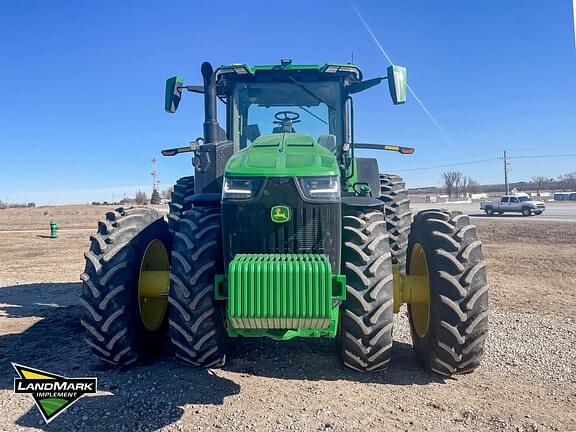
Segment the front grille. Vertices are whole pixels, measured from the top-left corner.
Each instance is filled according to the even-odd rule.
[[[339,273],[341,229],[340,203],[306,202],[302,200],[292,178],[267,178],[263,190],[256,199],[247,201],[225,201],[222,206],[223,218],[224,253],[227,265],[237,253],[268,253],[281,254],[302,253],[325,254],[329,259],[335,274]],[[274,223],[270,217],[271,208],[278,205],[288,206],[291,211],[291,220],[285,223]]]
[[[243,252],[256,253],[327,253],[326,246],[323,241],[321,226],[325,229],[332,229],[325,223],[330,221],[330,208],[301,207],[303,208],[291,207],[292,218],[288,223],[277,224],[270,221],[270,208],[248,206],[238,209],[239,225],[252,228],[249,230],[239,229],[232,235],[236,236],[242,232],[250,242],[247,246],[251,250]]]

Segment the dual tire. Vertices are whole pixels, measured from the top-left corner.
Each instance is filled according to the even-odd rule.
[[[214,367],[223,366],[226,358],[227,338],[224,327],[224,312],[220,304],[215,301],[214,294],[215,275],[223,273],[223,259],[221,235],[221,214],[219,205],[194,207],[184,213],[179,221],[178,228],[174,235],[174,247],[172,255],[172,271],[170,277],[170,316],[169,320],[170,336],[176,357],[182,361],[193,366]]]
[[[405,184],[401,177],[393,174],[380,174],[380,200],[384,202],[384,207],[387,232],[389,237],[392,263],[398,265],[400,272],[404,275],[406,267],[406,255],[411,224],[412,216],[411,218],[410,202]]]
[[[178,179],[173,189],[169,206],[170,210],[168,217],[168,222],[171,233],[175,232],[178,226],[178,223],[183,214],[193,206],[188,199],[194,194],[194,176],[187,176]]]
[[[343,207],[343,231],[342,270],[346,277],[347,290],[346,301],[342,304],[337,341],[337,349],[344,365],[354,370],[371,372],[386,369],[390,361],[393,341],[392,337],[393,319],[393,291],[392,260],[384,215],[381,206],[371,208]]]
[[[426,289],[428,302],[423,304],[408,304],[408,313],[413,343],[418,358],[424,367],[439,374],[448,376],[472,371],[479,366],[488,332],[488,287],[484,260],[475,227],[471,224],[468,216],[439,210],[425,210],[415,216],[409,241],[407,271],[408,275],[427,276],[428,286],[419,289]]]
[[[86,265],[81,277],[83,288],[80,301],[83,308],[81,323],[86,330],[85,340],[95,355],[105,362],[118,365],[127,365],[140,360],[146,360],[158,353],[164,341],[167,328],[165,316],[167,308],[168,273],[170,265],[171,238],[167,223],[156,210],[144,208],[125,209],[121,208],[107,214],[99,223],[97,233],[91,236],[90,250],[85,253]],[[147,291],[145,276],[148,270],[162,277],[156,291],[151,293]]]
[[[197,366],[220,366],[224,363],[226,340],[221,313],[214,299],[214,277],[222,268],[220,216],[219,207],[208,206],[186,210],[178,217],[178,231],[171,235],[168,222],[156,210],[147,208],[121,209],[108,213],[105,219],[99,222],[97,233],[91,237],[90,249],[85,255],[86,261],[85,270],[82,275],[83,289],[80,301],[83,307],[81,322],[86,331],[85,340],[95,355],[106,363],[118,365],[127,365],[153,357],[159,352],[169,333],[176,356],[187,363]]]

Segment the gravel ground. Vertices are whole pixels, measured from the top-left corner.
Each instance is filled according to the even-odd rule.
[[[543,234],[537,225],[531,233],[523,223],[521,231],[514,231],[514,224],[479,222],[479,235],[487,240],[485,251],[491,284],[491,330],[482,367],[474,373],[448,380],[423,372],[413,355],[404,309],[396,317],[394,354],[391,368],[386,373],[362,374],[341,368],[330,339],[308,339],[279,342],[263,339],[242,339],[224,369],[210,370],[191,369],[175,361],[168,350],[152,363],[122,369],[105,367],[89,354],[82,339],[83,330],[79,324],[78,277],[82,267],[82,251],[86,245],[85,233],[64,230],[56,242],[28,233],[0,232],[2,269],[0,275],[0,430],[95,431],[129,431],[248,430],[293,431],[418,430],[445,431],[576,431],[576,332],[573,264],[576,260],[576,236],[566,224],[548,234],[557,238],[549,250],[552,271],[538,268],[542,245],[533,239]],[[12,393],[14,373],[11,361],[71,377],[98,376],[99,393],[82,399],[47,426],[29,396]],[[82,213],[74,213],[74,229],[83,229]],[[35,229],[34,223],[26,221],[26,229]],[[551,301],[537,301],[543,296]]]
[[[35,427],[50,430],[167,430],[364,430],[369,429],[402,430],[569,430],[576,428],[573,413],[576,409],[575,340],[576,324],[570,320],[561,325],[547,318],[535,318],[531,315],[496,311],[491,316],[491,331],[482,368],[473,374],[446,380],[423,372],[412,355],[405,310],[396,316],[394,357],[391,369],[382,374],[364,375],[340,368],[331,340],[298,340],[285,343],[266,340],[246,340],[237,349],[226,368],[208,371],[192,369],[175,362],[167,351],[156,362],[127,369],[106,368],[85,351],[78,320],[81,309],[70,295],[80,290],[80,284],[30,285],[1,289],[0,303],[13,304],[26,299],[38,301],[8,313],[24,319],[28,315],[43,317],[25,331],[1,336],[0,348],[9,350],[9,359],[65,375],[99,377],[99,394],[82,400],[47,427],[27,395],[15,395],[11,392],[13,372],[3,359],[0,386],[0,423],[5,422],[4,431]],[[47,296],[57,303],[45,303]]]

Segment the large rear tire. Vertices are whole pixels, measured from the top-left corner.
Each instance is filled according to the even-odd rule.
[[[97,233],[91,237],[90,249],[85,254],[86,261],[85,270],[82,274],[83,290],[80,301],[84,308],[81,324],[86,328],[86,341],[95,355],[107,363],[125,365],[149,358],[159,351],[166,334],[166,318],[169,263],[171,248],[171,240],[167,223],[161,214],[152,208],[120,209],[107,213],[105,220],[99,221]],[[145,290],[145,279],[143,271],[152,271],[165,278],[166,285],[153,284],[147,292],[156,291],[154,297],[149,297]]]
[[[428,283],[418,288],[427,291],[428,303],[408,304],[409,319],[414,347],[421,363],[428,369],[445,376],[470,372],[479,366],[488,332],[488,287],[484,261],[475,226],[471,224],[469,216],[438,210],[425,210],[415,216],[409,241],[407,271],[409,275],[425,276]]]
[[[185,212],[179,222],[178,229],[174,234],[174,247],[172,257],[172,268],[169,299],[170,305],[170,335],[176,357],[189,365],[207,367],[219,367],[224,365],[226,356],[227,340],[225,331],[223,314],[214,297],[215,274],[223,274],[223,261],[221,231],[221,215],[219,206],[196,206]]]
[[[186,199],[194,195],[194,176],[189,176],[178,179],[172,192],[169,206],[170,210],[168,217],[169,226],[172,233],[177,230],[178,223],[184,212],[190,209],[192,206],[191,202]]]
[[[345,207],[343,219],[343,236],[342,269],[346,276],[347,298],[341,307],[340,326],[337,339],[339,355],[345,366],[360,371],[377,371],[386,369],[390,361],[392,347],[393,311],[393,282],[390,250],[383,211],[378,208]]]
[[[387,225],[387,230],[389,238],[393,264],[398,264],[400,272],[404,275],[406,266],[406,255],[411,222],[411,217],[410,202],[404,181],[401,177],[391,174],[380,174],[380,199],[385,203],[385,218]]]

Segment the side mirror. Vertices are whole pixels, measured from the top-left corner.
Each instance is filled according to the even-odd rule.
[[[182,93],[182,89],[184,81],[182,77],[175,76],[166,80],[165,95],[165,111],[169,113],[175,113],[178,108],[181,98]]]
[[[407,87],[406,78],[406,68],[401,66],[392,65],[387,68],[387,77],[389,88],[390,93],[392,100],[395,105],[404,104],[406,101],[406,91]]]

